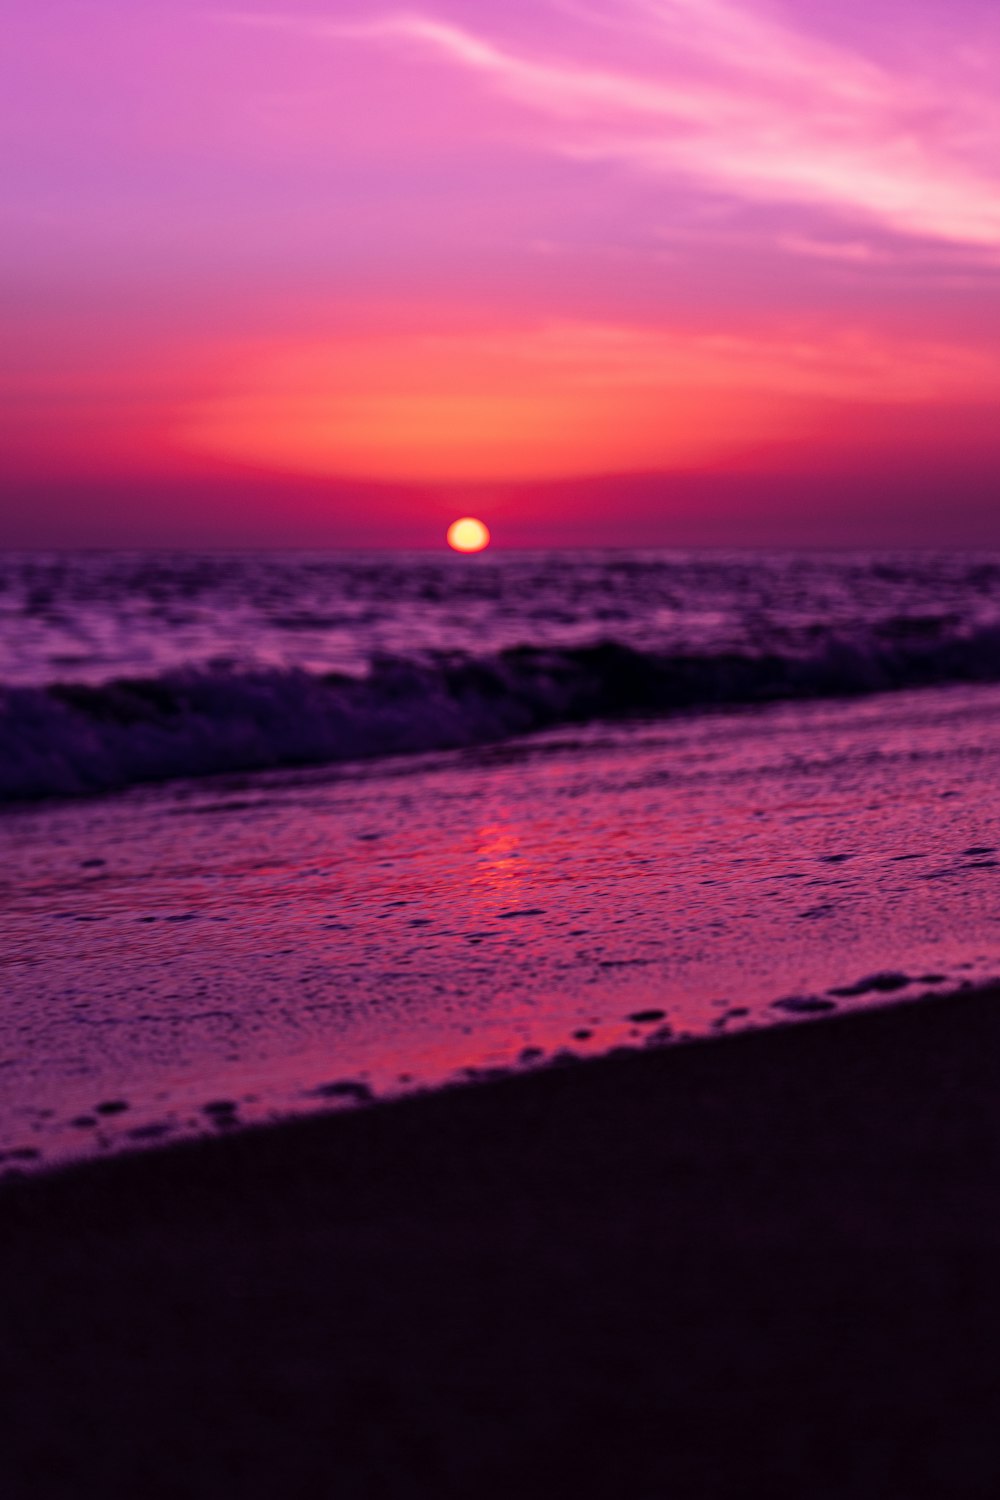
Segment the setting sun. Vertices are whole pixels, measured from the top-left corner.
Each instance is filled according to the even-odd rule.
[[[463,517],[453,522],[449,527],[447,533],[448,544],[456,551],[468,553],[481,551],[490,544],[490,532],[483,522],[475,518]]]

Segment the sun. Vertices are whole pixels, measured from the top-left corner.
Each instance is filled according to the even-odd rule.
[[[449,527],[447,533],[447,542],[454,550],[464,553],[480,552],[490,544],[490,533],[483,521],[470,517],[464,517],[454,521]]]

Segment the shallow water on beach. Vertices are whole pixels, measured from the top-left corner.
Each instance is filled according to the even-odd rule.
[[[8,1171],[489,1074],[494,1069],[548,1065],[625,1046],[661,1045],[953,989],[1000,975],[1000,687],[955,687],[562,727],[492,747],[185,781],[90,799],[21,805],[0,818],[4,1006],[0,1026],[0,1148]]]

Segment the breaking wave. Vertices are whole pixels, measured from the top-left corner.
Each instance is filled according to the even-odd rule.
[[[572,648],[514,647],[483,657],[456,654],[376,658],[364,678],[284,669],[216,667],[180,669],[150,678],[122,678],[96,686],[60,682],[43,687],[0,687],[0,801],[94,793],[170,778],[334,762],[479,745],[557,725],[789,699],[861,694],[941,684],[1000,681],[1000,625],[923,629],[917,621],[886,621],[859,643],[828,635],[807,648],[761,653],[658,654],[610,641]]]

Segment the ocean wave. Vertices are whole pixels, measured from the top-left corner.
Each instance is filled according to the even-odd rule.
[[[948,620],[908,622],[896,619],[856,641],[832,635],[765,652],[655,653],[610,640],[573,648],[514,647],[482,657],[454,654],[376,658],[365,677],[223,666],[175,670],[152,678],[123,678],[98,685],[72,683],[0,688],[0,801],[102,792],[151,781],[467,747],[564,724],[792,699],[859,694],[948,683],[1000,681],[1000,624],[970,628]]]

